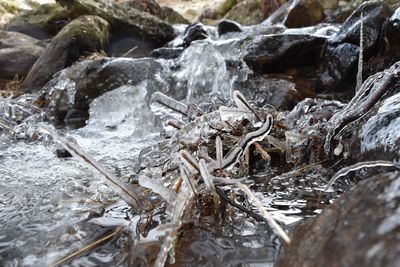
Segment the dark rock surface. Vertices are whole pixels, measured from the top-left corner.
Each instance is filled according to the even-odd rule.
[[[228,20],[221,20],[218,24],[218,34],[221,35],[231,32],[240,32],[242,31],[241,26],[240,24],[234,21]]]
[[[18,14],[18,15],[11,19],[11,21],[5,25],[5,30],[10,31],[20,32],[29,35],[38,39],[44,39],[51,38],[57,34],[72,18],[70,12],[65,8],[57,4],[48,4],[44,5],[39,5],[36,9]]]
[[[22,33],[5,31],[0,31],[0,79],[12,79],[17,76],[21,78],[26,76],[32,66],[40,56],[44,49],[42,46],[38,45],[38,40]]]
[[[32,44],[33,45],[24,45],[8,48],[0,49],[0,79],[12,79],[16,77],[25,77],[33,65],[41,55],[44,49],[40,46]]]
[[[399,245],[400,223],[400,176],[398,172],[378,175],[361,182],[350,191],[346,193],[332,205],[328,207],[316,218],[309,219],[297,226],[292,233],[293,242],[289,246],[285,246],[277,266],[289,266],[293,267],[300,266],[391,266],[396,267],[400,261],[400,249]]]
[[[278,75],[256,75],[254,76],[250,76],[246,81],[235,84],[234,89],[242,92],[247,97],[253,101],[259,106],[272,105],[278,110],[290,110],[299,102],[307,96],[312,97],[312,91],[305,83],[305,82],[298,81],[298,85],[291,76]],[[259,99],[253,99],[249,96],[259,96]]]
[[[363,12],[363,25],[364,51],[367,52],[375,46],[377,42],[381,32],[382,26],[386,19],[390,17],[392,13],[388,5],[383,2],[377,1],[368,1],[359,6],[343,24],[340,31],[335,37],[331,39],[331,43],[350,43],[356,45],[360,44],[361,15]]]
[[[91,53],[98,51],[105,50],[108,43],[108,30],[109,26],[107,22],[99,17],[93,16],[83,16],[70,23],[59,32],[34,65],[27,76],[22,85],[23,90],[30,91],[34,91],[40,89],[45,83],[49,81],[54,73],[69,66],[83,56],[87,56]]]
[[[186,27],[185,31],[184,31],[182,39],[183,39],[183,43],[182,46],[184,47],[188,47],[193,41],[205,39],[209,36],[208,35],[204,28],[203,24],[199,23],[194,23],[196,24],[192,24]]]
[[[311,65],[318,59],[326,39],[322,37],[306,34],[284,34],[269,35],[261,36],[254,38],[253,43],[248,46],[244,59],[247,65],[253,70],[259,73],[281,72],[288,68]]]

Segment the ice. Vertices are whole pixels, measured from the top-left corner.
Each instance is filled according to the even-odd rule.
[[[187,89],[186,100],[189,101],[194,98],[209,93],[215,93],[220,92],[229,94],[230,87],[229,76],[227,72],[225,61],[220,52],[214,48],[210,42],[206,41],[197,41],[192,43],[190,47],[185,50],[179,59],[180,70],[173,74],[179,83],[187,85]]]

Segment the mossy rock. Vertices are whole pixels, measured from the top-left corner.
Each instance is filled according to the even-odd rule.
[[[15,14],[22,10],[22,9],[15,1],[11,0],[1,0],[0,3],[0,15],[2,15],[8,13]]]
[[[86,14],[99,16],[109,22],[111,27],[112,32],[132,34],[145,40],[150,42],[156,46],[161,46],[174,38],[174,31],[172,26],[158,18],[148,13],[142,12],[134,8],[119,4],[109,0],[57,0],[57,2],[69,9],[75,17]]]
[[[235,21],[243,25],[252,25],[261,23],[264,19],[262,12],[260,10],[260,0],[253,0],[251,1],[246,1],[240,2],[231,9],[224,17],[224,19],[231,20]]]
[[[94,16],[82,16],[71,22],[66,26],[55,36],[50,44],[45,50],[29,72],[22,85],[22,89],[26,91],[35,91],[40,89],[44,84],[50,80],[53,74],[71,65],[79,59],[92,53],[107,49],[109,37],[109,23],[100,17]]]
[[[57,4],[45,4],[40,6],[36,9],[24,12],[12,18],[10,22],[5,25],[5,30],[19,32],[26,34],[39,39],[45,39],[50,38],[56,35],[62,27],[64,27],[71,19],[71,15],[69,11],[65,8]]]

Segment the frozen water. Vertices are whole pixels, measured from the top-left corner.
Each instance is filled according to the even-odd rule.
[[[194,98],[210,93],[222,92],[228,96],[230,91],[230,87],[229,76],[227,72],[225,61],[221,53],[216,50],[209,41],[196,41],[188,48],[184,52],[179,59],[180,68],[181,69],[174,74],[179,83],[186,84],[187,91],[186,100],[190,101]]]

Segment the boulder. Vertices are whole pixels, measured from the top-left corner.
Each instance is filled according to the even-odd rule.
[[[38,44],[38,40],[34,38],[24,34],[17,32],[5,31],[1,31],[0,29],[0,49],[16,47],[18,46],[25,45]]]
[[[235,5],[223,18],[228,20],[232,20],[237,22],[243,25],[252,25],[261,23],[265,18],[261,12],[260,11],[260,1],[258,0],[251,0],[249,1],[242,1]]]
[[[20,32],[29,35],[38,39],[46,39],[51,38],[57,34],[71,19],[71,15],[69,11],[65,8],[57,4],[46,4],[39,6],[35,9],[23,12],[19,14],[10,20],[5,26],[5,30],[10,31]]]
[[[189,21],[187,20],[181,15],[177,12],[171,8],[167,7],[162,7],[154,0],[129,0],[123,3],[123,4],[141,11],[146,12],[150,14],[168,22],[168,23],[175,24],[189,24]]]
[[[55,121],[59,123],[65,123],[71,126],[76,126],[77,119],[80,121],[77,126],[83,126],[89,115],[88,111],[91,101],[104,93],[125,85],[135,85],[146,81],[146,87],[150,94],[163,87],[166,93],[170,87],[168,83],[168,72],[162,64],[153,59],[105,58],[104,59],[88,60],[80,62],[56,74],[54,78],[46,84],[43,90],[43,94],[45,99],[45,107],[50,110],[50,114],[53,114]],[[161,79],[154,79],[157,75]]]
[[[363,25],[364,51],[367,53],[376,45],[380,35],[383,24],[392,14],[390,7],[386,3],[379,1],[367,1],[362,4],[352,13],[350,17],[346,19],[337,35],[330,40],[330,43],[336,44],[339,43],[348,43],[356,45],[360,44],[361,15],[362,12],[364,18],[362,19],[364,26]]]
[[[189,24],[190,22],[179,13],[177,12],[173,9],[165,6],[166,7],[162,7],[163,12],[164,16],[164,20],[172,24]]]
[[[40,42],[36,39],[21,33],[16,32],[0,31],[0,79],[13,79],[17,76],[21,78],[26,76],[32,66],[40,56],[44,49],[44,48],[37,43]]]
[[[247,48],[244,60],[249,67],[256,72],[261,73],[281,72],[293,67],[302,67],[313,64],[319,57],[325,42],[326,38],[314,35],[304,34],[283,34],[266,35],[256,37],[253,41]]]
[[[293,1],[289,11],[284,21],[284,25],[289,28],[298,28],[315,25],[321,22],[324,18],[324,7],[320,0],[297,0]]]
[[[23,90],[28,91],[35,91],[41,88],[44,84],[50,80],[53,74],[69,66],[75,62],[80,58],[94,52],[104,50],[106,49],[108,42],[108,36],[109,24],[101,18],[96,16],[83,16],[70,23],[60,31],[45,50],[29,72],[22,85]]]
[[[217,28],[218,26],[218,33],[220,36],[226,33],[233,32],[240,32],[242,31],[241,26],[240,24],[234,21],[224,19],[219,22]]]
[[[40,46],[33,44],[28,45],[22,45],[14,47],[0,49],[0,79],[12,79],[16,77],[25,77],[33,65],[41,55],[44,49]]]
[[[281,267],[286,266],[294,267],[299,266],[333,266],[397,266],[400,261],[400,248],[399,244],[400,222],[400,177],[399,172],[378,175],[363,181],[339,198],[336,202],[325,209],[321,214],[314,218],[308,219],[295,227],[291,234],[292,240],[291,245],[285,245],[278,261],[277,266]]]
[[[126,5],[122,5],[110,0],[57,0],[57,2],[66,7],[76,16],[88,14],[98,16],[108,21],[114,34],[123,33],[127,35],[131,34],[138,38],[148,42],[157,47],[161,46],[174,38],[174,31],[172,26],[148,13],[137,10]]]

